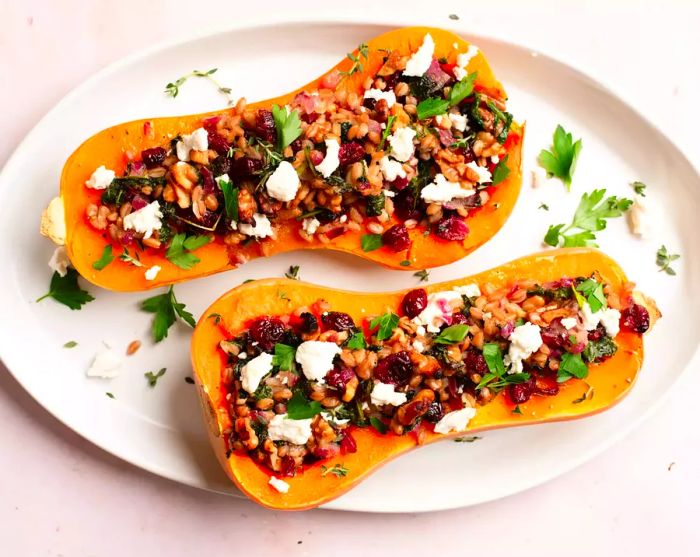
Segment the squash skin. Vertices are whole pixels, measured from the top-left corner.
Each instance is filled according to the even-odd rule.
[[[127,153],[136,157],[144,149],[160,146],[179,134],[189,132],[199,126],[202,119],[228,112],[224,110],[203,114],[138,120],[117,125],[101,131],[84,142],[67,160],[61,176],[60,194],[64,202],[67,233],[66,246],[71,261],[80,274],[95,285],[115,291],[134,291],[145,290],[209,275],[237,267],[230,263],[225,246],[220,238],[195,252],[202,261],[189,270],[183,270],[167,261],[162,250],[147,250],[140,254],[144,268],[139,268],[118,259],[99,272],[91,266],[100,256],[108,240],[106,232],[93,229],[85,217],[86,206],[99,200],[101,192],[87,189],[84,184],[96,167],[103,164],[121,174],[128,161]],[[521,152],[524,127],[513,122],[508,142],[510,176],[492,190],[492,196],[486,205],[473,212],[468,221],[470,232],[464,242],[448,242],[431,235],[426,238],[418,228],[411,231],[412,248],[408,258],[410,265],[400,265],[406,258],[404,253],[395,253],[385,248],[370,252],[361,251],[360,237],[365,231],[349,231],[325,244],[316,239],[308,243],[297,234],[302,222],[288,221],[279,227],[277,240],[264,242],[264,248],[254,242],[238,252],[248,259],[301,249],[329,249],[351,253],[393,269],[413,271],[443,265],[462,258],[489,240],[502,226],[514,207],[521,186]],[[466,51],[468,43],[453,33],[436,28],[412,27],[388,32],[368,42],[370,50],[369,59],[363,62],[363,71],[344,79],[338,87],[353,91],[361,90],[364,79],[378,70],[382,63],[380,49],[418,48],[427,32],[431,33],[436,45],[435,57],[445,56],[450,63],[455,62],[457,53]],[[484,91],[504,95],[502,86],[495,78],[481,51],[470,62],[470,71],[478,71],[477,87]],[[250,104],[251,108],[269,108],[272,104],[287,105],[299,91],[318,89],[321,77],[293,91],[278,97]],[[157,264],[162,268],[155,280],[147,281],[143,269]],[[336,70],[347,71],[352,63],[346,57],[326,73]],[[151,136],[146,135],[144,126],[150,126]],[[120,252],[117,244],[115,254]]]
[[[366,315],[383,313],[388,308],[396,310],[406,291],[375,293],[360,293],[336,290],[286,279],[266,279],[242,285],[225,294],[204,312],[194,332],[191,348],[194,376],[213,448],[226,473],[247,496],[266,507],[283,510],[304,510],[323,504],[339,496],[386,462],[418,446],[414,433],[400,436],[389,433],[383,436],[372,428],[355,428],[351,430],[358,449],[356,453],[337,456],[305,468],[303,472],[292,478],[282,478],[290,484],[289,492],[283,495],[267,484],[271,474],[246,456],[234,453],[227,457],[225,444],[220,432],[230,426],[230,419],[224,406],[220,377],[226,360],[218,346],[220,341],[238,334],[250,319],[262,315],[281,315],[322,298],[329,302],[333,310],[347,312],[359,323]],[[615,355],[600,364],[591,365],[589,374],[585,381],[573,379],[561,385],[559,395],[533,398],[521,405],[522,415],[512,414],[514,406],[501,394],[488,404],[480,406],[467,431],[445,436],[426,431],[425,443],[492,429],[580,418],[600,412],[616,404],[632,387],[643,361],[643,341],[641,335],[622,330],[615,339],[619,348]],[[598,251],[586,248],[570,248],[543,252],[519,259],[473,276],[424,287],[429,293],[475,282],[489,282],[498,286],[523,277],[546,283],[564,277],[586,276],[595,271],[620,295],[627,280],[623,271],[612,259]],[[340,478],[331,477],[320,479],[320,463],[330,467],[337,463],[349,469],[347,476]],[[589,386],[595,389],[595,396],[580,404],[572,404]],[[648,308],[653,322],[659,315],[652,300],[637,300]],[[216,312],[223,317],[218,325],[208,316]],[[281,299],[276,293],[284,291],[286,299]]]

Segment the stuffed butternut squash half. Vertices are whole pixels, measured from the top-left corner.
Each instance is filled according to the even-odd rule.
[[[133,121],[109,128],[88,139],[69,158],[62,173],[60,195],[42,216],[42,231],[60,243],[64,241],[72,263],[83,277],[100,286],[119,291],[142,290],[231,269],[253,258],[297,249],[330,249],[349,252],[395,269],[421,269],[445,264],[466,256],[496,233],[511,212],[520,189],[523,130],[506,110],[506,95],[479,49],[450,32],[428,28],[407,28],[386,33],[361,45],[319,79],[284,95],[248,105],[243,99],[234,107],[212,113]],[[107,249],[116,259],[100,271],[92,266]]]
[[[542,252],[467,278],[406,291],[368,294],[335,290],[284,279],[263,280],[239,286],[217,300],[201,318],[192,338],[192,361],[207,427],[215,452],[227,474],[244,493],[262,505],[279,509],[308,509],[334,499],[390,459],[423,444],[475,431],[583,417],[609,408],[629,391],[644,359],[642,336],[660,315],[652,301],[637,293],[616,263],[598,251],[583,248]]]

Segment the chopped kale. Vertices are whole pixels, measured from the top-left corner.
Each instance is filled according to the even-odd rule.
[[[379,193],[381,194],[375,196],[371,195],[366,197],[366,212],[367,216],[372,217],[379,216],[384,209],[385,205],[385,197],[384,193]]]
[[[589,362],[595,362],[600,361],[614,355],[617,350],[617,346],[613,339],[608,336],[605,336],[597,341],[590,341],[586,346],[582,354],[584,359]]]
[[[343,142],[347,142],[348,140],[348,133],[351,127],[352,127],[352,123],[349,121],[345,121],[340,123],[341,131],[341,141]]]

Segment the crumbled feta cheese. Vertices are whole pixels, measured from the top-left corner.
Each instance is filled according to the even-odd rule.
[[[596,312],[592,312],[589,304],[586,301],[581,309],[582,322],[584,327],[587,331],[594,330],[602,323],[608,335],[614,338],[619,332],[620,328],[619,323],[621,315],[618,309],[609,308],[601,309]]]
[[[272,368],[273,355],[266,353],[262,353],[248,362],[241,369],[241,385],[244,390],[251,394],[255,392],[259,386],[260,382],[264,376],[271,372]]]
[[[321,224],[319,220],[315,218],[305,218],[302,223],[302,228],[307,234],[311,235],[315,234]]]
[[[414,340],[412,344],[413,349],[418,352],[421,353],[425,350],[425,346],[424,343],[418,340]]]
[[[115,350],[109,348],[105,348],[97,353],[91,365],[85,374],[89,377],[106,378],[113,378],[119,375],[121,370],[122,360]]]
[[[396,192],[389,190],[383,190],[384,195],[387,197],[388,197],[392,198],[396,196]]]
[[[649,212],[649,208],[645,200],[639,195],[637,195],[628,213],[628,223],[632,233],[644,239],[649,238],[651,234],[651,221]]]
[[[297,173],[292,164],[287,161],[281,161],[276,169],[269,177],[265,184],[268,194],[273,198],[285,202],[293,200],[300,186],[300,181]]]
[[[107,188],[111,184],[115,177],[115,171],[108,169],[107,170],[103,164],[94,171],[89,179],[85,182],[85,186],[91,189],[102,190]]]
[[[404,76],[412,76],[419,77],[425,74],[432,62],[435,46],[432,36],[428,33],[425,36],[421,46],[411,57],[406,63],[406,67],[403,73]]]
[[[571,330],[572,329],[576,326],[578,322],[576,318],[572,317],[567,317],[569,318],[565,318],[561,319],[561,323],[563,327],[567,330]]]
[[[467,128],[467,117],[459,113],[453,113],[451,112],[447,115],[452,122],[454,128],[458,131],[464,132]]]
[[[247,353],[245,352],[240,352],[237,357],[238,357],[239,360],[243,360],[247,358]]]
[[[273,231],[268,217],[262,214],[256,213],[253,215],[254,225],[243,223],[241,223],[238,228],[242,234],[259,238],[264,238],[273,236]]]
[[[66,249],[64,246],[58,246],[54,251],[48,263],[49,267],[54,271],[58,273],[61,277],[65,277],[67,273],[67,270],[71,263],[68,257]]]
[[[438,333],[441,325],[451,323],[451,316],[455,307],[463,305],[462,296],[458,291],[444,291],[433,293],[428,295],[427,304],[423,311],[413,319],[413,322],[421,326],[425,326],[428,332]]]
[[[373,99],[376,101],[383,99],[386,101],[388,108],[391,108],[396,102],[396,98],[395,94],[393,90],[385,91],[379,89],[373,88],[365,91],[364,96],[365,99]]]
[[[399,177],[406,178],[406,173],[401,162],[390,159],[387,155],[380,159],[379,166],[384,178],[388,182],[392,182]]]
[[[389,138],[389,142],[393,158],[399,161],[404,162],[410,159],[414,152],[413,140],[416,135],[416,131],[409,127],[404,127],[396,130]]]
[[[190,150],[200,151],[204,151],[208,150],[208,133],[204,128],[200,127],[190,134],[186,134],[181,137],[181,140],[176,143],[176,152],[177,156],[180,161],[190,161]]]
[[[462,295],[466,296],[470,298],[473,298],[481,296],[481,292],[479,287],[476,283],[472,283],[462,286],[454,287],[454,290]]]
[[[283,494],[289,492],[290,485],[285,481],[281,480],[274,476],[270,476],[269,485],[279,492]]]
[[[335,139],[325,139],[326,153],[321,163],[315,166],[316,170],[321,173],[324,178],[328,178],[339,166],[340,163],[339,158],[340,143]]]
[[[312,434],[311,427],[312,418],[298,420],[288,419],[286,414],[277,414],[268,422],[268,436],[271,441],[286,441],[298,445],[304,445],[310,439]]]
[[[509,373],[519,373],[523,371],[523,366],[522,362],[536,352],[541,347],[543,343],[540,332],[540,327],[529,322],[527,322],[515,328],[509,338],[510,342],[509,351],[503,362],[510,365]]]
[[[157,276],[161,269],[162,268],[158,265],[153,265],[144,272],[146,280],[153,281]]]
[[[479,50],[475,45],[470,45],[465,53],[460,53],[457,57],[456,65],[453,70],[455,78],[459,81],[468,75],[467,67],[472,58],[478,54]]]
[[[342,215],[341,215],[339,219],[338,219],[341,224],[347,222],[348,217],[346,216],[348,215],[344,214]]]
[[[147,239],[151,237],[153,232],[162,228],[162,224],[161,220],[163,216],[158,201],[154,201],[138,210],[128,214],[123,220],[123,225],[125,230],[132,229],[139,233],[143,233],[143,238]]]
[[[322,418],[327,422],[340,426],[345,425],[351,421],[348,419],[338,419],[330,413],[326,412],[321,412]]]
[[[296,352],[295,361],[301,365],[303,373],[307,379],[316,381],[323,383],[326,374],[332,369],[335,356],[341,353],[340,347],[333,342],[319,341],[307,341],[300,344]]]
[[[490,159],[493,164],[498,164],[500,160],[500,157],[497,155],[492,155]]]
[[[377,406],[382,406],[386,405],[399,406],[407,401],[407,395],[404,393],[396,392],[394,384],[388,384],[380,382],[375,382],[371,395],[371,403]]]
[[[421,198],[428,203],[446,203],[459,198],[466,198],[474,195],[474,190],[470,189],[464,189],[459,182],[449,182],[442,173],[436,174],[433,182],[424,187],[421,191]]]
[[[424,326],[421,325],[417,327],[416,331],[417,335],[421,336],[425,336],[426,332],[426,330]]]
[[[487,168],[479,166],[476,161],[472,161],[466,165],[469,169],[470,168],[478,174],[478,183],[487,183],[492,181],[492,174]]]
[[[436,424],[434,430],[436,433],[443,434],[448,434],[454,431],[458,432],[466,430],[470,421],[476,414],[476,409],[471,407],[467,407],[460,410],[450,412],[443,416]]]
[[[66,231],[64,205],[61,197],[54,197],[50,202],[45,210],[41,213],[40,232],[43,236],[47,237],[57,245],[65,245]]]

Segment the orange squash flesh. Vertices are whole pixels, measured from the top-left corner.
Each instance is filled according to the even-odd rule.
[[[101,255],[109,239],[105,233],[94,229],[87,221],[85,215],[87,205],[98,202],[101,192],[87,189],[84,184],[98,166],[104,165],[121,175],[130,158],[138,157],[142,150],[166,144],[174,137],[200,127],[203,119],[228,112],[224,110],[205,114],[138,120],[113,126],[98,133],[87,140],[73,153],[64,166],[60,187],[65,209],[67,251],[72,263],[81,275],[94,284],[111,290],[122,291],[144,290],[204,276],[233,268],[225,246],[220,238],[195,252],[202,261],[189,270],[184,270],[167,261],[162,250],[147,250],[139,254],[144,268],[137,267],[118,259],[99,272],[91,266]],[[391,268],[406,270],[424,269],[446,264],[464,257],[487,241],[498,231],[512,211],[519,193],[521,180],[521,151],[524,128],[514,122],[507,142],[509,177],[494,188],[489,203],[472,213],[467,222],[471,231],[463,242],[446,242],[432,235],[425,237],[421,227],[411,231],[412,248],[408,258],[410,265],[399,265],[406,259],[405,252],[395,254],[385,247],[368,253],[361,250],[361,236],[365,231],[349,231],[325,244],[316,239],[309,243],[299,236],[300,222],[295,220],[282,223],[275,240],[265,240],[264,255],[303,249],[330,249],[352,253]],[[453,33],[435,28],[414,27],[391,31],[368,42],[369,52],[368,60],[363,60],[363,71],[343,79],[338,87],[359,93],[367,76],[374,75],[382,64],[383,49],[393,49],[408,53],[416,50],[421,44],[426,33],[430,32],[436,44],[435,58],[444,57],[453,64],[459,52],[465,52],[470,44]],[[469,72],[478,72],[476,88],[493,95],[505,96],[501,85],[495,78],[484,56],[480,53],[470,61]],[[322,78],[318,78],[298,89],[278,97],[250,104],[254,108],[269,108],[273,104],[284,105],[290,102],[299,91],[316,91]],[[263,248],[253,242],[238,252],[249,259],[263,256]],[[147,281],[143,269],[158,264],[162,269],[155,280]],[[331,70],[347,71],[353,62],[345,58]],[[115,245],[115,254],[122,250]]]
[[[389,309],[396,311],[406,291],[374,293],[360,293],[337,290],[285,279],[266,279],[242,285],[222,296],[204,313],[194,332],[191,348],[193,368],[209,435],[216,454],[227,474],[244,493],[262,505],[276,509],[297,510],[312,508],[334,499],[386,462],[416,447],[417,441],[414,432],[399,437],[391,433],[383,436],[372,428],[352,428],[352,434],[357,443],[357,453],[337,456],[307,468],[295,477],[283,479],[291,485],[288,494],[279,493],[268,484],[270,473],[247,456],[234,453],[227,457],[225,443],[220,432],[229,427],[231,422],[223,403],[221,377],[226,360],[219,346],[220,341],[236,336],[252,318],[264,315],[284,315],[301,306],[308,306],[320,299],[325,299],[333,310],[349,313],[358,324],[367,316],[381,314]],[[586,381],[574,379],[562,384],[558,396],[536,397],[519,406],[523,414],[513,414],[513,405],[501,394],[488,404],[478,407],[476,416],[471,420],[467,434],[491,429],[579,418],[605,410],[620,400],[630,389],[642,364],[643,344],[641,335],[622,330],[616,338],[618,349],[614,356],[599,364],[592,364]],[[522,258],[473,276],[425,287],[428,293],[473,283],[490,283],[499,287],[520,279],[532,279],[542,283],[566,277],[590,276],[594,271],[620,296],[627,280],[622,270],[612,259],[593,249],[579,248],[548,251]],[[349,470],[346,477],[320,477],[320,464],[330,467],[340,463]],[[438,435],[426,429],[425,443],[466,434]],[[591,387],[596,396],[577,404],[572,403]],[[212,312],[222,315],[219,325],[208,317]],[[647,302],[653,319],[657,314],[652,302]],[[278,293],[285,292],[284,300]]]

